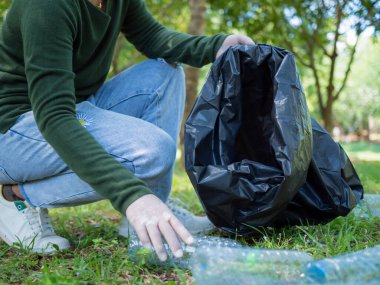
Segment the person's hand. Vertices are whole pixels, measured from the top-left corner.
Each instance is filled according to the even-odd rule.
[[[137,234],[143,246],[150,249],[152,248],[152,244],[160,260],[164,262],[167,258],[167,254],[162,239],[161,234],[163,235],[175,257],[179,258],[183,256],[183,252],[180,244],[177,235],[188,245],[192,244],[194,240],[190,233],[174,215],[168,207],[158,198],[154,194],[150,194],[141,197],[134,202],[127,208],[126,213],[127,218]]]
[[[250,38],[246,36],[242,35],[231,35],[227,37],[220,48],[217,53],[216,58],[220,57],[230,46],[239,45],[245,45],[243,44],[251,45],[255,44],[253,40]]]

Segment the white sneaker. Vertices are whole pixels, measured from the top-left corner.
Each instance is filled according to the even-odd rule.
[[[191,234],[195,235],[202,234],[206,234],[211,232],[217,228],[210,222],[210,220],[206,216],[202,217],[196,216],[189,211],[179,206],[179,205],[184,206],[186,205],[178,199],[170,199],[167,203],[168,206],[174,214],[182,223]],[[129,223],[127,219],[124,217],[121,222],[119,230],[119,235],[126,237],[130,236],[131,238],[137,237],[132,227]]]
[[[12,246],[16,243],[21,243],[22,247],[29,249],[33,252],[45,254],[50,254],[56,252],[57,249],[62,250],[70,247],[69,241],[66,239],[56,235],[51,225],[47,209],[35,208],[31,208],[24,202],[20,201],[10,202],[4,199],[2,192],[2,185],[0,185],[0,238],[5,241],[8,245]]]
[[[184,208],[188,207],[179,199],[172,199],[172,198],[168,200],[167,204],[170,209],[175,215],[189,231],[192,235],[202,234],[206,234],[211,232],[215,230],[216,228],[210,221],[207,216],[197,216]]]

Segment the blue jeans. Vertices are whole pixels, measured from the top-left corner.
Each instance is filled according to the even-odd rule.
[[[147,60],[122,72],[108,81],[94,94],[90,96],[87,100],[76,105],[77,117],[85,127],[103,147],[113,157],[130,170],[139,178],[145,181],[150,188],[161,200],[166,201],[170,193],[172,181],[178,137],[184,110],[185,94],[185,79],[183,70],[181,66],[173,67],[160,58],[156,60]],[[34,118],[33,112],[29,111],[19,117],[15,124],[4,134],[0,134],[0,184],[18,184],[23,196],[32,207],[48,208],[78,205],[98,201],[104,199],[91,186],[79,178],[64,162],[46,141],[39,131]]]

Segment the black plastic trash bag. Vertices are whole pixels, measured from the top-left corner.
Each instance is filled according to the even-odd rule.
[[[305,98],[292,54],[283,49],[263,45],[232,47],[213,65],[208,79],[186,123],[185,130],[185,144],[186,168],[189,176],[211,221],[217,226],[231,232],[247,233],[251,231],[250,226],[261,226],[273,224],[279,214],[284,211],[305,181],[312,154],[312,131]]]
[[[353,166],[344,150],[332,138],[314,119],[312,119],[313,137],[313,158],[307,176],[307,181],[289,204],[287,209],[276,222],[279,225],[289,224],[292,225],[299,224],[306,220],[310,224],[324,223],[330,221],[338,216],[345,216],[352,210],[363,197],[363,188],[359,178]]]
[[[186,170],[209,218],[217,226],[229,232],[241,234],[248,234],[254,231],[253,227],[262,226],[280,226],[288,224],[299,224],[310,220],[312,223],[323,222],[337,216],[346,214],[354,206],[362,191],[360,182],[350,162],[341,149],[331,148],[332,143],[326,144],[329,149],[321,149],[320,155],[311,162],[313,152],[311,123],[302,87],[292,54],[283,49],[266,45],[231,47],[224,55],[215,62],[200,95],[187,120],[185,128],[185,144]],[[321,172],[318,167],[338,165],[349,174],[340,176],[335,172],[331,176],[328,168]],[[352,185],[357,186],[356,200],[350,187]],[[328,136],[321,128],[313,123],[313,127]],[[324,159],[332,159],[331,163],[324,163]],[[318,143],[315,147],[319,150],[323,146]],[[347,177],[349,182],[341,184]]]

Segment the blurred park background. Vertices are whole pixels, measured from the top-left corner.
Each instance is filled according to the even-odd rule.
[[[310,112],[336,139],[345,145],[360,142],[359,147],[353,148],[347,146],[348,150],[359,149],[367,153],[360,159],[379,160],[378,147],[380,140],[380,22],[380,0],[259,0],[255,1],[239,0],[232,1],[216,0],[145,0],[147,7],[160,22],[169,28],[192,34],[241,33],[248,35],[257,43],[266,43],[286,48],[295,54],[299,71],[307,98]],[[145,58],[120,35],[115,49],[113,62],[109,73],[110,77]],[[210,65],[200,69],[186,67],[187,83],[187,103],[185,117],[187,117],[206,78]],[[12,0],[0,0],[0,26],[6,14]],[[366,149],[367,147],[378,154],[372,157]]]

